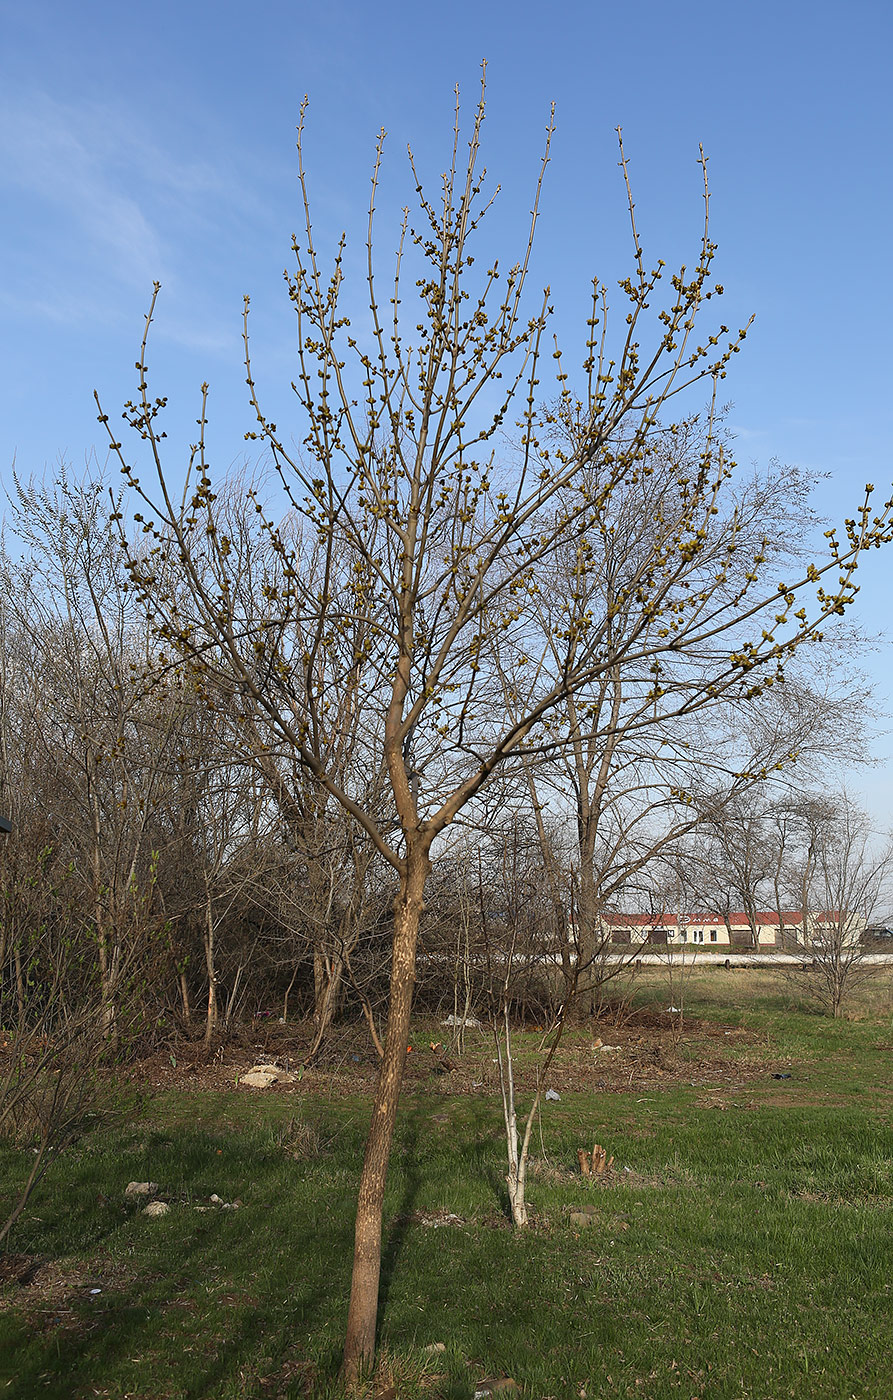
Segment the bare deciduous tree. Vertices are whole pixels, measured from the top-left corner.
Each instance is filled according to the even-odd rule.
[[[4,563],[12,587],[7,609],[17,634],[19,655],[16,692],[10,701],[26,724],[32,748],[27,751],[27,764],[40,766],[44,811],[38,820],[48,823],[51,847],[71,854],[75,878],[83,883],[93,936],[104,1026],[114,1040],[119,1002],[145,941],[155,929],[152,891],[156,872],[147,833],[169,761],[179,713],[162,689],[146,696],[142,681],[147,662],[148,636],[143,615],[122,586],[126,581],[115,536],[110,530],[106,489],[102,480],[74,482],[62,467],[54,484],[18,483],[11,507],[11,524],[28,555],[24,561]]]
[[[863,933],[880,913],[886,915],[891,899],[890,877],[893,870],[893,848],[889,840],[873,839],[866,814],[845,794],[832,800],[815,798],[800,803],[801,845],[792,875],[801,897],[802,931],[805,961],[796,978],[807,994],[833,1018],[841,1015],[846,996],[871,973]]]

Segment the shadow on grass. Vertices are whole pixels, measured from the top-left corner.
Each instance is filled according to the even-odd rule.
[[[55,1261],[56,1285],[38,1294],[20,1287],[0,1325],[0,1389],[11,1380],[10,1393],[72,1400],[95,1391],[186,1400],[263,1395],[336,1395],[352,1255],[356,1179],[362,1154],[363,1122],[340,1123],[326,1151],[310,1161],[292,1162],[269,1127],[252,1129],[217,1114],[209,1125],[149,1125],[126,1141],[109,1141],[70,1165],[66,1190],[42,1208],[29,1243],[34,1252]],[[438,1199],[450,1201],[458,1179],[476,1178],[478,1202],[493,1193],[505,1209],[491,1105],[475,1105],[457,1141],[448,1146],[458,1160],[445,1170],[443,1141],[434,1129],[431,1104],[409,1102],[401,1115],[393,1156],[394,1213],[384,1232],[379,1323],[389,1325],[395,1273],[399,1274],[423,1191],[433,1175]],[[145,1221],[119,1204],[128,1176],[158,1180],[173,1206],[168,1217]],[[208,1206],[212,1192],[245,1197],[239,1211]],[[92,1295],[83,1280],[87,1269],[102,1292]]]
[[[14,1308],[0,1318],[0,1386],[10,1394],[68,1400],[92,1393],[153,1395],[189,1400],[206,1397],[315,1394],[332,1379],[340,1356],[333,1343],[343,1324],[351,1248],[350,1191],[333,1192],[343,1175],[338,1162],[296,1163],[242,1139],[228,1161],[219,1159],[219,1138],[179,1129],[167,1134],[168,1162],[180,1199],[164,1220],[143,1220],[113,1203],[96,1206],[97,1195],[107,1183],[107,1163],[94,1159],[69,1196],[55,1196],[52,1214],[42,1206],[41,1254],[56,1256],[41,1289],[16,1286],[5,1295]],[[246,1203],[239,1211],[195,1206],[196,1199],[208,1200],[210,1170],[223,1180],[247,1182]],[[81,1265],[66,1274],[66,1245],[80,1227],[88,1238],[92,1293]]]
[[[387,1309],[388,1297],[397,1263],[405,1245],[423,1179],[422,1167],[419,1156],[420,1129],[423,1133],[431,1111],[414,1104],[404,1116],[397,1153],[403,1180],[403,1186],[398,1213],[383,1240],[379,1296],[378,1327],[380,1331]]]

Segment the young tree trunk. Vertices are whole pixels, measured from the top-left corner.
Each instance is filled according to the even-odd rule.
[[[308,1061],[316,1054],[323,1042],[338,1010],[343,986],[344,962],[339,952],[328,953],[318,946],[314,951],[314,1016],[315,1032],[313,1044],[307,1056]]]
[[[104,911],[97,910],[97,928],[100,962],[101,1008],[100,1015],[103,1034],[112,1046],[117,1046],[119,1033],[117,996],[118,990],[120,958],[117,944],[113,938],[109,936]]]
[[[601,970],[599,964],[601,935],[598,922],[598,902],[594,870],[595,837],[596,831],[594,822],[590,820],[583,821],[578,816],[580,861],[578,894],[576,911],[577,927],[577,954],[581,988],[584,992],[584,1012],[590,1016],[596,1014]]]
[[[282,1019],[283,1023],[287,1023],[288,1019],[288,1015],[289,999],[298,975],[299,966],[296,964],[293,969],[291,978],[284,994],[283,1002]]]
[[[351,1292],[343,1362],[343,1378],[350,1384],[371,1367],[374,1355],[381,1258],[381,1232],[384,1189],[407,1050],[415,975],[416,948],[425,882],[430,868],[427,847],[409,851],[395,910],[389,1009],[384,1046],[359,1186]]]
[[[14,958],[16,990],[18,1030],[20,1034],[24,1031],[26,1019],[26,1007],[25,984],[22,966],[20,943],[16,941],[14,948]]]
[[[182,1014],[186,1025],[191,1025],[191,1007],[188,983],[185,970],[180,968],[177,973],[178,984],[181,1000]]]
[[[504,1114],[509,1168],[506,1177],[513,1224],[517,1228],[525,1227],[530,1223],[526,1203],[526,1184],[527,1150],[529,1146],[529,1130],[525,1135],[523,1147],[519,1150],[511,1040],[509,1004],[506,996],[503,1003],[504,1051],[497,1034],[496,1039]]]
[[[842,1004],[844,991],[845,973],[840,957],[835,951],[834,962],[831,973],[831,1001],[832,1017],[836,1019],[842,1015]]]
[[[529,1217],[526,1202],[526,1162],[514,1161],[506,1177],[513,1223],[516,1228],[523,1228],[529,1226]]]
[[[219,1018],[217,988],[215,929],[212,900],[209,891],[206,897],[204,946],[208,984],[208,998],[204,1042],[206,1047],[210,1045],[217,1027]]]

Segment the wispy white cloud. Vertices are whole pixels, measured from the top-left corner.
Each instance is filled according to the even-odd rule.
[[[750,428],[744,425],[736,423],[730,423],[728,426],[733,438],[741,442],[754,441],[759,441],[768,437],[768,429],[762,428]]]
[[[251,216],[252,198],[231,169],[216,168],[208,159],[178,156],[162,145],[131,114],[88,100],[79,104],[63,103],[42,92],[7,93],[0,101],[0,181],[6,188],[5,201],[14,214],[7,227],[14,284],[3,300],[36,317],[62,323],[115,320],[118,297],[130,306],[135,289],[147,296],[155,279],[189,302],[200,290],[200,279],[193,274],[197,243],[217,237],[221,226],[233,226]],[[230,350],[233,336],[202,316],[199,326],[188,327],[183,315],[167,322],[165,338],[195,349]]]
[[[234,316],[232,329],[214,326],[200,326],[189,324],[181,319],[166,316],[160,319],[155,331],[156,335],[186,349],[212,353],[216,355],[225,354],[238,357],[242,350],[239,325]]]
[[[63,242],[70,252],[72,239],[86,241],[96,256],[112,260],[114,275],[128,282],[143,282],[163,272],[162,240],[137,198],[127,192],[111,166],[127,159],[128,135],[119,123],[112,123],[108,112],[103,122],[98,110],[68,108],[41,93],[14,103],[7,98],[0,109],[0,160],[5,181],[25,194],[38,198],[54,225],[44,228],[44,242]]]
[[[113,318],[108,310],[87,295],[77,295],[60,288],[47,295],[35,294],[13,290],[7,287],[0,287],[0,304],[9,319],[15,317],[23,320],[32,317],[62,326],[71,326],[86,322],[109,324]]]

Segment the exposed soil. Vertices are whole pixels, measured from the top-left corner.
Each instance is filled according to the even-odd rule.
[[[602,1020],[583,1037],[578,1027],[567,1035],[552,1064],[548,1081],[559,1093],[652,1091],[680,1086],[738,1088],[789,1069],[787,1062],[775,1062],[765,1037],[740,1027],[687,1018],[680,1027],[676,1015],[647,1007],[624,1016],[620,1025]],[[324,1095],[337,1098],[368,1094],[375,1082],[378,1061],[363,1025],[338,1028],[325,1054],[305,1068],[302,1061],[312,1040],[312,1027],[299,1024],[284,1026],[268,1022],[250,1022],[242,1025],[209,1052],[201,1041],[182,1038],[131,1065],[126,1074],[133,1083],[153,1090],[220,1091],[236,1089],[240,1075],[256,1063],[273,1063],[291,1072],[291,1080],[260,1091],[269,1094]],[[450,1031],[435,1024],[416,1027],[406,1067],[406,1088],[421,1086],[449,1097],[492,1092],[499,1084],[494,1042],[487,1031],[468,1031],[465,1054],[460,1057],[449,1047]],[[542,1028],[519,1031],[514,1046],[516,1087],[534,1089],[542,1063]],[[780,1102],[790,1102],[790,1094],[779,1093]]]
[[[15,1254],[0,1256],[0,1312],[17,1311],[43,1328],[57,1327],[63,1329],[91,1330],[96,1324],[91,1312],[101,1313],[106,1295],[120,1290],[131,1278],[120,1264],[110,1264],[104,1269],[101,1258],[93,1259],[94,1271],[67,1261]]]

